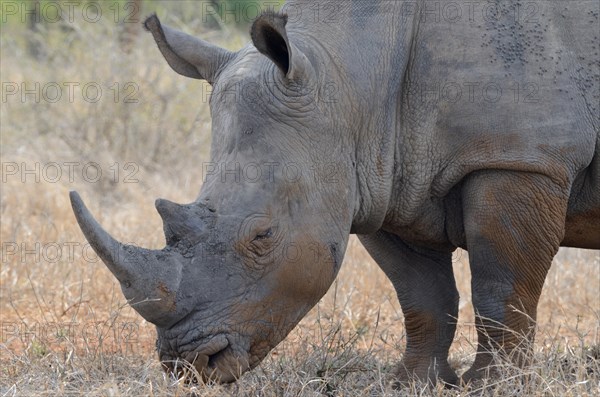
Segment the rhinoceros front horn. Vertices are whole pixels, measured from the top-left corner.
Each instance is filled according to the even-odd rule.
[[[81,230],[94,250],[121,284],[122,291],[132,307],[148,321],[156,325],[166,327],[176,322],[185,315],[182,308],[177,305],[177,292],[181,279],[181,271],[184,258],[174,250],[150,250],[121,243],[108,234],[90,213],[77,192],[71,191],[70,196],[72,207]]]

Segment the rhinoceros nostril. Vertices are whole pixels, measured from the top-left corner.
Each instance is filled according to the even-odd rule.
[[[222,334],[220,334],[213,337],[207,342],[198,346],[195,350],[184,357],[186,361],[193,364],[194,366],[199,372],[207,367],[211,367],[211,363],[214,363],[214,358],[220,353],[229,347],[229,342],[226,336]],[[210,360],[212,356],[213,360]]]
[[[208,363],[207,365],[209,369],[215,369],[220,358],[224,356],[228,346],[215,353],[208,356]]]

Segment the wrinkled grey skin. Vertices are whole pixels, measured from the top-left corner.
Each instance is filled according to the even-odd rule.
[[[214,87],[210,104],[213,123],[211,162],[230,170],[251,164],[263,166],[262,178],[219,172],[209,172],[197,201],[185,206],[158,199],[156,206],[164,222],[167,246],[158,252],[119,244],[95,222],[76,193],[72,193],[73,209],[88,240],[122,284],[124,294],[143,317],[157,326],[159,356],[169,370],[176,370],[175,360],[191,361],[204,378],[230,382],[260,361],[325,293],[338,271],[350,233],[356,234],[395,286],[406,319],[407,347],[396,379],[459,381],[447,362],[448,349],[454,334],[458,300],[451,264],[451,254],[458,246],[468,250],[472,275],[473,302],[478,318],[478,355],[463,380],[484,376],[493,360],[489,349],[499,349],[523,365],[528,359],[537,303],[546,274],[559,245],[600,249],[600,209],[598,5],[596,1],[499,2],[502,13],[485,21],[481,3],[453,2],[462,12],[461,20],[434,10],[438,2],[363,1],[321,2],[319,17],[315,17],[313,2],[294,1],[295,16],[263,15],[251,28],[252,43],[234,54],[164,26],[153,15],[145,23],[171,67],[182,75],[208,80]],[[458,84],[463,92],[459,99],[440,98],[440,87],[447,83]],[[285,177],[282,164],[293,164],[301,171],[298,178]],[[263,88],[259,97],[240,92],[240,86]],[[335,163],[334,172],[314,172]],[[520,348],[515,333],[527,336]]]

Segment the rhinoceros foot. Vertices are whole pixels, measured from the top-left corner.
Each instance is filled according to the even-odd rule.
[[[393,387],[396,389],[401,389],[406,387],[414,382],[427,383],[434,385],[440,382],[450,387],[458,385],[459,379],[454,371],[445,360],[427,365],[421,365],[415,366],[410,364],[407,360],[404,360],[397,365],[393,371]]]

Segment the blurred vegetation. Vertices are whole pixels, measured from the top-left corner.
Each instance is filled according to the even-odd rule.
[[[247,27],[256,15],[274,3],[243,0],[214,1],[78,0],[67,2],[46,0],[26,1],[1,0],[0,68],[3,85],[0,125],[2,145],[1,153],[4,160],[33,159],[42,163],[60,160],[81,162],[92,161],[105,165],[135,163],[141,172],[159,173],[165,170],[178,186],[179,178],[200,180],[201,161],[207,161],[210,144],[210,119],[208,101],[211,88],[206,82],[181,77],[171,70],[158,51],[150,35],[143,32],[141,21],[155,11],[164,23],[226,48],[237,50],[249,41]],[[111,196],[118,187],[103,183],[89,185]],[[192,185],[196,192],[200,185],[199,180]],[[176,171],[187,168],[185,175]],[[17,91],[8,95],[8,89]]]
[[[89,18],[94,20],[97,8],[101,9],[104,16],[108,15],[117,21],[127,19],[131,21],[139,9],[141,17],[154,12],[161,14],[169,14],[187,24],[194,23],[199,20],[212,26],[239,25],[243,28],[250,24],[260,13],[273,8],[277,10],[281,9],[284,0],[169,0],[78,0],[70,1],[44,0],[1,0],[0,21],[2,25],[24,24],[35,11],[39,13],[38,18],[43,22],[56,23],[60,20],[68,20],[70,16],[81,17],[81,12],[88,13]]]
[[[29,40],[27,44],[31,55],[37,58],[44,56],[42,45],[36,35],[46,35],[49,30],[56,29],[68,32],[73,30],[73,24],[78,22],[96,23],[102,20],[110,20],[119,27],[122,44],[126,47],[131,46],[132,38],[139,34],[141,22],[148,14],[157,13],[162,19],[166,16],[193,31],[238,29],[245,32],[254,19],[263,12],[272,9],[281,10],[284,0],[267,1],[263,0],[180,0],[175,1],[135,0],[81,0],[69,1],[43,0],[0,0],[0,27],[6,32],[23,33],[27,27]]]

